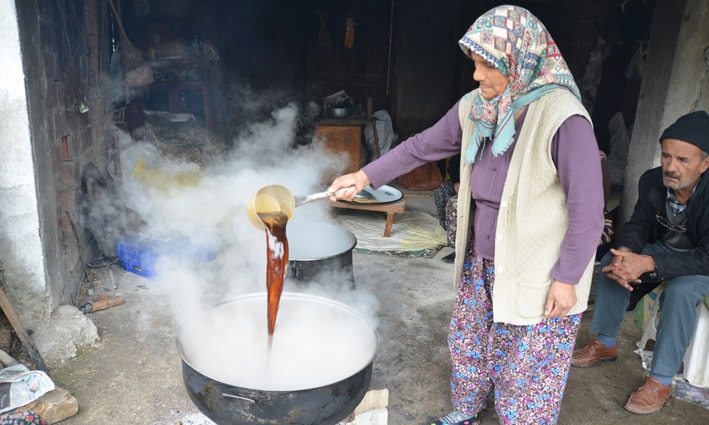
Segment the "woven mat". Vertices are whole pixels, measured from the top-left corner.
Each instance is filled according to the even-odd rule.
[[[339,210],[337,220],[339,224],[353,233],[358,240],[354,252],[407,257],[433,257],[437,251],[447,244],[446,235],[437,218],[429,214],[418,211],[406,211],[402,214],[396,214],[390,237],[383,236],[386,219],[386,213],[380,212],[349,210]]]

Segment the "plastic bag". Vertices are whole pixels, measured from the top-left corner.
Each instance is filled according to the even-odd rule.
[[[592,114],[601,80],[602,76],[602,72],[603,62],[605,58],[606,44],[605,40],[601,37],[597,37],[597,45],[590,54],[588,62],[583,77],[580,82],[580,88],[584,105],[588,111]]]
[[[627,158],[631,136],[631,134],[623,118],[622,112],[617,112],[609,121],[608,127],[610,135],[610,152],[607,158],[607,163],[611,176],[611,183],[614,185],[622,185],[624,180],[624,175],[627,164]]]
[[[23,363],[5,368],[0,371],[0,413],[10,411],[27,404],[39,398],[46,393],[55,389],[55,385],[46,373],[42,371],[30,371]]]
[[[398,138],[398,134],[394,131],[391,118],[386,110],[382,110],[374,112],[373,116],[376,121],[375,125],[377,133],[379,146],[379,152],[380,156],[387,152],[396,141]],[[372,126],[367,125],[364,129],[365,142],[373,158],[376,154],[377,150],[376,151],[374,136]]]
[[[625,71],[625,78],[629,80],[642,80],[645,68],[645,61],[646,53],[647,49],[643,42],[638,47],[633,55],[630,60]]]

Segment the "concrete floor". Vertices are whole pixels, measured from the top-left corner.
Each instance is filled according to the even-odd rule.
[[[153,282],[132,274],[120,272],[118,291],[125,297],[124,305],[91,314],[103,340],[94,348],[85,350],[52,373],[55,383],[71,392],[79,401],[79,413],[61,423],[66,425],[123,424],[160,424],[207,425],[213,423],[200,414],[187,395],[182,380],[180,358],[175,347],[175,323],[163,291]],[[453,266],[439,260],[451,251],[446,247],[433,258],[401,258],[353,253],[357,290],[372,292],[379,301],[378,326],[379,348],[374,364],[370,389],[389,389],[388,423],[392,425],[414,424],[427,425],[434,418],[450,410],[448,379],[450,368],[446,345],[447,326],[454,293],[452,283]],[[631,352],[641,333],[629,315],[623,326],[618,361],[593,368],[571,370],[559,423],[565,425],[604,424],[707,424],[708,412],[699,406],[672,398],[660,413],[648,416],[636,416],[625,411],[622,407],[630,393],[643,382],[645,374],[638,356]],[[435,214],[432,197],[410,198],[408,208],[419,208]],[[589,313],[584,318],[578,343],[588,342]],[[482,414],[482,424],[499,423],[493,408]]]

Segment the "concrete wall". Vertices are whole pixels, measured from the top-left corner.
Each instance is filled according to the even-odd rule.
[[[47,285],[38,207],[34,164],[24,75],[15,5],[13,0],[0,0],[0,62],[4,65],[0,83],[0,175],[0,270],[4,273],[5,281],[11,287],[21,286],[22,290],[16,292],[17,297],[44,299],[44,295]],[[42,303],[32,303],[21,310],[22,316],[35,318],[47,316],[47,310]]]
[[[104,125],[109,117],[99,89],[102,68],[107,68],[107,56],[101,56],[100,39],[104,40],[104,52],[108,47],[105,25],[100,25],[98,18],[106,14],[105,5],[95,0],[84,0],[84,9],[70,16],[61,14],[54,1],[31,2],[0,0],[0,57],[4,66],[0,84],[0,265],[0,280],[24,327],[33,331],[34,343],[50,368],[73,356],[79,346],[90,344],[97,339],[95,326],[80,314],[62,314],[58,306],[72,303],[72,297],[80,286],[85,264],[91,259],[92,252],[82,220],[81,172],[89,162],[104,170],[108,159],[110,137]],[[80,103],[90,109],[80,113]]]
[[[660,152],[659,137],[663,130],[675,121],[679,116],[698,109],[709,109],[709,0],[682,0],[670,2],[657,2],[648,49],[646,71],[644,75],[632,138],[628,155],[628,164],[625,174],[625,188],[621,204],[620,223],[624,223],[630,216],[638,195],[637,190],[637,183],[641,174],[648,169],[660,165]]]
[[[86,164],[93,163],[103,171],[107,165],[110,139],[105,124],[110,118],[99,89],[102,70],[108,63],[106,56],[101,61],[101,34],[103,30],[104,51],[108,49],[105,25],[99,25],[99,18],[105,11],[105,5],[94,0],[83,1],[84,9],[69,18],[61,16],[54,1],[16,2],[12,0],[0,0],[0,16],[3,24],[0,28],[0,53],[3,65],[3,77],[0,81],[0,121],[0,151],[3,155],[0,171],[0,259],[4,264],[3,278],[12,302],[27,327],[48,317],[58,305],[72,303],[72,297],[81,283],[85,265],[94,255],[82,222],[82,205],[81,174]],[[79,112],[80,103],[89,108],[88,112]]]

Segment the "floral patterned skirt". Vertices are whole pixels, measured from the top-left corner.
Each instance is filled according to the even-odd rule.
[[[477,414],[487,406],[488,396],[494,391],[495,407],[502,424],[556,424],[568,375],[569,364],[581,318],[580,314],[557,318],[546,319],[534,325],[520,326],[493,322],[492,297],[495,277],[494,262],[480,257],[471,246],[466,254],[462,283],[458,293],[450,324],[449,345],[453,367],[451,378],[452,402],[455,409],[464,413]]]
[[[7,412],[9,413],[0,414],[0,425],[47,425],[47,422],[34,412],[25,410],[26,411]]]

